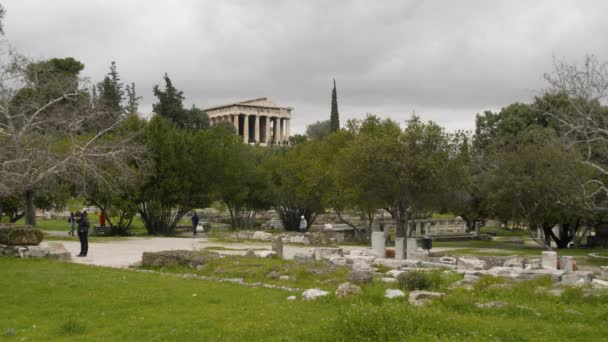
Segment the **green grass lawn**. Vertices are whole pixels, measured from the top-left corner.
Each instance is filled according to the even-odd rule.
[[[559,298],[547,293],[551,283],[546,279],[514,284],[510,287],[500,288],[489,286],[499,281],[494,278],[485,278],[476,285],[476,291],[454,290],[443,298],[423,307],[410,306],[405,300],[389,300],[382,297],[383,288],[373,285],[365,286],[363,295],[350,299],[338,299],[332,296],[315,302],[286,301],[289,292],[208,281],[42,260],[25,260],[2,257],[0,263],[0,339],[20,341],[25,340],[93,341],[98,340],[142,341],[350,341],[435,340],[564,341],[603,341],[608,334],[608,294],[586,296],[586,289],[567,289]],[[485,309],[477,308],[474,304],[501,300],[505,307]]]

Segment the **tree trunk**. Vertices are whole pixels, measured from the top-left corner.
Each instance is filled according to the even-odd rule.
[[[36,225],[36,220],[34,200],[34,194],[33,190],[26,190],[24,193],[25,215],[25,223],[30,226],[35,227]]]

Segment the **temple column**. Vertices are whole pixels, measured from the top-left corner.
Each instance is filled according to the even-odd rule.
[[[278,117],[274,117],[273,119],[274,123],[273,130],[273,143],[275,143],[275,144],[279,142],[278,137],[278,129],[279,119]]]
[[[267,116],[265,118],[265,142],[268,146],[270,143],[270,118],[271,117]]]
[[[285,119],[285,140],[289,141],[290,135],[290,119]]]
[[[284,131],[284,127],[285,119],[281,118],[280,117],[279,121],[280,137],[279,138],[281,143],[283,143],[285,139]]]
[[[237,134],[238,136],[239,128],[239,115],[234,114],[232,118],[234,127],[235,127]]]
[[[243,140],[245,144],[248,144],[249,142],[249,117],[246,113],[244,116],[243,136]]]
[[[254,138],[256,143],[259,143],[260,141],[260,117],[259,115],[255,115],[254,118],[255,118],[254,131]]]

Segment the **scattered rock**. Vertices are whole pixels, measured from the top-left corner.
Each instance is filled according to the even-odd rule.
[[[291,279],[290,278],[288,275],[281,275],[279,278],[279,280],[283,281],[287,281]]]
[[[370,254],[367,251],[358,249],[354,249],[356,250],[351,250],[349,254],[351,256],[367,256]]]
[[[38,245],[40,246],[29,246],[26,255],[30,257],[42,258],[47,256],[49,254],[49,250],[48,246]]]
[[[508,304],[503,302],[497,301],[491,301],[493,302],[483,303],[476,303],[476,307],[484,309],[487,308],[501,308],[507,305]]]
[[[403,291],[396,289],[386,289],[384,297],[387,298],[392,299],[394,298],[405,297],[405,293]]]
[[[336,256],[332,256],[328,258],[328,260],[332,265],[339,266],[347,266],[347,264],[352,263],[352,260],[349,259],[345,257]]]
[[[144,252],[142,256],[142,266],[153,266],[157,267],[176,266],[176,265],[193,267],[194,268],[199,265],[203,265],[210,260],[217,258],[219,254],[212,252],[195,252],[187,250],[170,250],[172,251],[148,252]]]
[[[316,260],[322,260],[331,257],[337,257],[335,256],[344,257],[343,252],[341,248],[315,248],[313,251],[315,261]]]
[[[256,257],[263,258],[270,258],[276,255],[277,253],[273,251],[256,251],[255,254]]]
[[[49,251],[48,258],[53,259],[64,261],[70,261],[71,259],[71,253],[66,249],[62,243],[58,242],[48,242]]]
[[[256,250],[249,248],[251,249],[247,249],[243,256],[246,257],[254,257],[256,256],[255,251]]]
[[[483,270],[485,266],[486,262],[477,258],[467,257],[462,257],[458,259],[458,264],[457,264],[459,269],[472,270]]]
[[[254,232],[251,238],[254,240],[271,241],[271,240],[273,237],[273,235],[269,233],[261,231],[258,231]]]
[[[471,283],[477,282],[479,279],[479,277],[474,275],[465,274],[465,275],[462,281],[464,282]]]
[[[412,262],[405,259],[397,259],[379,258],[375,258],[372,264],[376,266],[380,265],[395,269],[405,267],[410,264]]]
[[[446,295],[443,293],[435,292],[419,290],[415,290],[417,291],[411,291],[409,295],[409,302],[410,304],[419,306],[431,301],[432,299],[442,297],[440,296]]]
[[[329,295],[329,292],[317,289],[309,289],[302,293],[302,299],[305,300],[314,300],[320,297],[326,296]]]
[[[606,281],[598,279],[593,279],[592,282],[593,285],[599,287],[608,287],[608,281]]]
[[[386,275],[393,278],[398,278],[399,275],[403,273],[407,273],[405,271],[397,270],[391,270],[387,272],[386,271]]]
[[[294,295],[287,297],[287,300],[292,301],[294,301],[298,298]]]
[[[380,281],[384,282],[385,283],[396,283],[399,281],[395,278],[389,277],[382,277],[381,279],[380,277]]]
[[[371,283],[373,280],[373,273],[367,271],[355,270],[350,274],[349,278],[349,282],[350,281],[357,284]]]
[[[361,288],[348,282],[339,285],[338,288],[335,293],[336,297],[341,298],[358,295],[360,295],[362,292]]]
[[[283,256],[283,241],[281,236],[277,236],[272,238],[272,251],[276,253],[276,255],[282,258]]]
[[[563,274],[561,277],[561,284],[565,286],[576,286],[591,283],[594,277],[592,272],[588,271],[578,271],[568,274]]]
[[[509,257],[504,261],[502,266],[505,267],[515,267],[524,268],[524,258],[519,256],[511,256],[513,257]]]
[[[294,255],[294,260],[307,261],[312,261],[313,259],[313,254],[311,253],[307,253],[299,252]]]
[[[266,276],[266,278],[275,279],[275,280],[280,278],[281,276],[279,272],[275,271],[270,271]]]

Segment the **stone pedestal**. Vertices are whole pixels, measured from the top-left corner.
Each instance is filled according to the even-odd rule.
[[[552,251],[543,251],[542,253],[542,257],[541,264],[543,268],[552,269],[557,269],[557,253]]]
[[[407,258],[406,257],[406,242],[405,238],[395,238],[395,259],[400,260]]]
[[[418,252],[417,251],[418,247],[417,240],[414,238],[409,238],[407,239],[406,254],[406,258],[411,258],[412,253]]]
[[[377,257],[381,258],[385,258],[386,256],[385,243],[385,233],[381,231],[377,232],[372,232],[372,249],[374,253]]]
[[[272,238],[272,251],[276,252],[276,255],[280,257],[281,259],[283,256],[283,241],[281,236],[276,236]]]
[[[571,256],[563,256],[561,259],[561,269],[566,273],[572,273],[573,271],[573,257]]]

